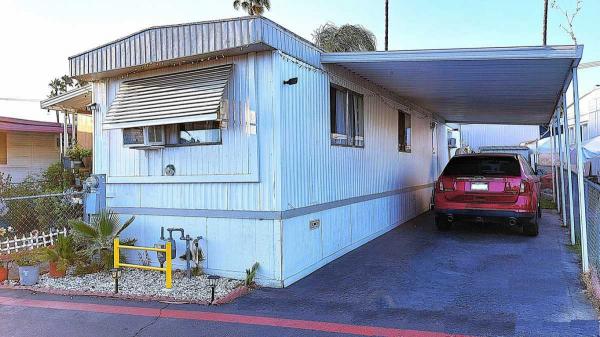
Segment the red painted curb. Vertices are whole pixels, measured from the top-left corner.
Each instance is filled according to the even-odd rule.
[[[66,310],[99,313],[180,319],[200,321],[206,321],[236,324],[284,328],[359,335],[364,336],[403,337],[469,337],[465,335],[456,335],[440,332],[422,331],[370,326],[317,321],[300,320],[270,317],[241,315],[211,312],[164,309],[124,306],[55,301],[39,300],[5,297],[0,297],[0,305],[47,309]]]

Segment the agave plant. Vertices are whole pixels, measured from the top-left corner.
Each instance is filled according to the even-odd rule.
[[[79,220],[71,221],[70,224],[77,235],[81,238],[85,246],[84,253],[93,261],[99,261],[104,265],[105,269],[110,269],[113,262],[113,240],[134,221],[135,217],[133,216],[124,223],[121,223],[119,215],[109,210],[103,210],[97,215],[91,218],[91,222],[89,224]]]

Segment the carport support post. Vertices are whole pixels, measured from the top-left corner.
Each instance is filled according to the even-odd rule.
[[[557,110],[556,118],[558,141],[558,150],[559,160],[560,164],[558,168],[560,171],[560,187],[559,191],[561,198],[561,210],[562,226],[565,227],[566,225],[566,212],[565,197],[564,174],[564,163],[563,165],[564,155],[562,138],[561,115],[561,109]]]
[[[584,273],[589,272],[588,249],[587,244],[586,202],[585,197],[585,190],[583,172],[582,141],[581,136],[580,113],[579,101],[577,69],[575,66],[572,70],[573,102],[575,121],[575,140],[577,155],[577,170],[578,188],[579,214],[581,237],[582,261],[582,268]]]
[[[570,232],[571,244],[575,245],[576,241],[575,232],[573,202],[572,174],[572,168],[570,154],[570,147],[569,141],[570,137],[569,133],[566,95],[567,94],[563,93],[562,98],[562,104],[564,132],[564,142],[566,154],[567,174],[568,187],[569,203],[569,220]]]
[[[557,193],[556,189],[557,185],[556,180],[555,162],[554,157],[555,159],[554,140],[554,128],[553,126],[554,122],[550,122],[552,123],[549,123],[550,134],[551,152],[551,159],[552,181],[552,186],[553,200],[558,206],[557,197]]]

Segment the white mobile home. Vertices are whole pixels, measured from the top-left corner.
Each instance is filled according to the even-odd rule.
[[[540,128],[536,125],[510,125],[488,124],[465,124],[460,126],[461,142],[461,146],[470,146],[474,151],[478,152],[480,147],[491,146],[518,146],[523,143],[532,141],[538,139],[540,135]]]
[[[463,122],[481,111],[480,122],[492,122],[501,110],[508,113],[505,123],[524,122],[513,98],[529,92],[523,83],[510,83],[520,91],[493,106],[479,106],[465,97],[463,83],[438,91],[441,84],[464,75],[464,67],[453,64],[467,58],[477,70],[483,63],[502,68],[517,66],[521,56],[557,60],[546,63],[550,70],[536,84],[536,93],[548,92],[531,100],[533,111],[526,121],[539,124],[548,119],[556,102],[556,87],[567,81],[565,70],[581,52],[574,47],[371,53],[327,53],[262,16],[233,19],[150,28],[69,58],[71,75],[92,82],[94,110],[94,173],[106,175],[108,207],[124,215],[138,216],[127,235],[138,238],[138,244],[149,245],[159,241],[160,227],[183,227],[188,235],[203,237],[201,244],[206,256],[204,267],[210,273],[238,277],[257,260],[260,264],[258,283],[279,287],[289,285],[332,260],[427,210],[434,182],[448,158],[446,121]],[[419,64],[438,67],[439,76],[428,82],[431,72],[410,72]],[[491,73],[506,73],[508,69],[494,68]],[[525,74],[517,82],[536,78]],[[521,73],[530,70],[523,62]]]

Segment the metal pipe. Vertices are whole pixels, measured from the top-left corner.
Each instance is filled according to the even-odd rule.
[[[564,128],[564,138],[565,148],[567,153],[566,157],[567,171],[568,190],[569,198],[569,220],[570,232],[571,244],[575,245],[576,241],[574,223],[573,193],[572,180],[572,167],[571,163],[570,152],[568,118],[568,112],[566,98],[566,93],[563,92],[562,97],[563,120]]]
[[[579,101],[577,68],[575,66],[572,70],[573,102],[575,121],[575,145],[577,153],[577,169],[578,189],[579,213],[581,236],[582,262],[582,268],[584,273],[589,272],[589,267],[587,241],[587,229],[585,199],[585,190],[583,172],[583,160],[581,132],[580,113]]]
[[[560,120],[561,115],[561,111],[562,110],[558,109],[556,117],[556,122],[558,126],[558,140],[559,158],[560,166],[559,164],[560,176],[560,187],[559,191],[561,198],[561,212],[562,226],[566,228],[566,213],[565,196],[564,173],[564,168],[563,161],[564,157],[563,154],[563,150],[561,119]]]

